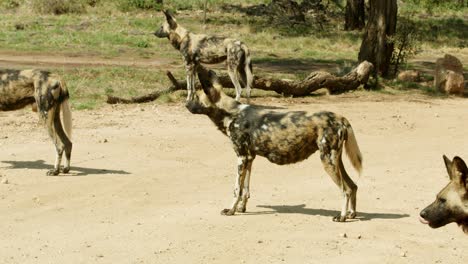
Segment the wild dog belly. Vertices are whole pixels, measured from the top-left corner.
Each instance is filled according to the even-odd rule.
[[[318,149],[316,142],[317,136],[315,126],[310,116],[305,112],[293,112],[281,113],[271,112],[257,117],[257,122],[251,120],[252,126],[250,132],[251,139],[254,150],[256,154],[265,157],[270,161],[277,164],[288,164],[298,162],[306,159]]]
[[[316,144],[314,135],[305,131],[296,131],[294,132],[288,129],[284,129],[284,130],[260,132],[255,133],[252,137],[254,148],[256,154],[265,157],[270,161],[276,164],[282,165],[285,164],[295,163],[306,159],[318,149]]]
[[[193,53],[199,57],[197,58],[201,63],[212,64],[219,63],[225,61],[227,57],[226,47],[224,44],[224,38],[212,36],[211,37],[207,37],[200,42],[196,52]]]
[[[203,50],[199,52],[198,58],[201,63],[212,64],[220,63],[226,60],[227,58],[226,54],[224,51],[219,48],[215,47],[210,47],[208,48]]]
[[[34,89],[31,85],[20,80],[15,81],[11,81],[4,79],[0,79],[0,111],[8,111],[20,109],[30,104],[34,103],[35,99],[34,98]]]

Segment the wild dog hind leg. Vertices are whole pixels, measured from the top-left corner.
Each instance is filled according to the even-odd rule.
[[[322,139],[322,145],[319,145],[320,155],[324,169],[329,175],[332,179],[335,184],[341,189],[343,197],[343,201],[341,211],[339,215],[333,218],[333,221],[344,222],[346,219],[347,212],[350,196],[345,190],[345,184],[346,184],[343,180],[339,166],[339,161],[341,154],[341,149],[340,151],[333,149],[326,145],[326,141]]]

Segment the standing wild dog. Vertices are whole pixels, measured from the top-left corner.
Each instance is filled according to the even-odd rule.
[[[450,223],[455,222],[459,225],[466,234],[468,234],[468,168],[464,161],[459,157],[455,156],[451,162],[445,155],[443,157],[450,180],[450,182],[438,193],[435,201],[420,212],[420,221],[423,223],[428,225],[433,228],[438,228]]]
[[[48,132],[54,143],[56,148],[56,159],[54,168],[47,173],[49,175],[58,175],[60,171],[60,166],[63,153],[65,150],[66,164],[62,172],[67,173],[70,169],[70,163],[72,144],[70,139],[72,130],[71,110],[68,102],[69,94],[67,89],[59,76],[45,71],[35,70],[0,70],[0,111],[10,111],[20,109],[31,104],[36,105],[39,112],[40,119],[44,121],[47,127]],[[63,114],[63,128],[60,116],[60,110]]]
[[[184,60],[186,69],[188,95],[187,100],[192,100],[195,89],[195,74],[200,63],[210,64],[214,64],[226,61],[228,73],[236,89],[236,100],[239,102],[242,90],[239,80],[239,76],[246,87],[246,96],[249,101],[253,78],[252,67],[249,49],[245,44],[236,39],[192,33],[178,24],[176,20],[169,11],[163,11],[166,18],[166,20],[159,29],[153,34],[159,38],[168,38],[173,47],[180,51]]]
[[[341,157],[344,146],[353,166],[360,172],[362,167],[362,157],[352,128],[347,119],[331,112],[324,112],[310,113],[302,111],[291,111],[287,112],[273,111],[260,106],[241,104],[222,92],[215,73],[199,66],[198,74],[204,91],[199,91],[192,101],[187,102],[186,106],[191,113],[207,115],[211,119],[221,132],[230,138],[238,158],[238,170],[235,185],[233,202],[230,208],[224,209],[221,213],[225,215],[233,215],[236,211],[245,212],[247,203],[250,196],[249,187],[251,169],[253,161],[257,155],[265,157],[271,162],[281,165],[295,163],[306,159],[318,149],[325,170],[342,191],[344,198],[340,215],[336,216],[333,220],[342,222],[356,216],[356,202],[357,186],[346,173]]]

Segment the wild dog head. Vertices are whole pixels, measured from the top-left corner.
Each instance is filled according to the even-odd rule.
[[[170,34],[175,31],[178,25],[177,24],[176,20],[170,11],[166,10],[161,11],[164,13],[166,19],[160,27],[155,33],[154,31],[154,35],[159,38],[169,38]]]
[[[444,155],[443,157],[448,174],[450,178],[450,182],[438,193],[435,201],[420,212],[420,221],[423,223],[428,225],[433,228],[438,228],[450,223],[455,222],[462,228],[464,232],[468,234],[468,183],[467,179],[468,173],[468,169],[464,161],[459,157],[454,157],[452,161]]]
[[[217,111],[224,111],[229,113],[236,110],[239,103],[233,99],[222,92],[221,87],[222,87],[215,72],[207,69],[202,66],[197,67],[197,73],[203,90],[197,92],[193,99],[187,102],[186,106],[191,113],[196,114],[202,114],[209,115]]]

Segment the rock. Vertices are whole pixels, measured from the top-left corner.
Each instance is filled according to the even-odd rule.
[[[409,82],[419,82],[421,78],[419,72],[414,70],[406,70],[408,71],[403,71],[398,74],[397,79],[398,81]]]
[[[1,184],[9,184],[9,182],[7,178],[3,178],[1,181]]]
[[[347,234],[346,233],[342,233],[341,235],[340,233],[340,237],[345,238],[347,238]]]
[[[434,84],[435,88],[444,93],[452,94],[463,95],[464,91],[464,87],[463,66],[459,59],[451,55],[447,54],[443,58],[439,58],[436,62],[436,66],[434,76]]]
[[[445,92],[449,93],[450,94],[454,94],[463,95],[464,91],[464,85],[465,87],[463,73],[457,73],[453,71],[449,70],[447,70],[447,77],[445,85]]]

